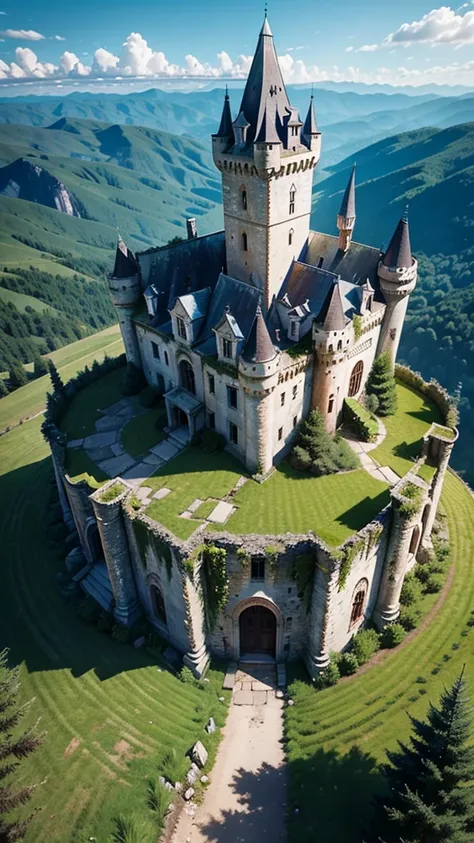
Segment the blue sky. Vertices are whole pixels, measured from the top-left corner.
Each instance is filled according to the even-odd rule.
[[[141,0],[88,0],[61,4],[44,0],[26,0],[2,5],[0,0],[0,79],[3,86],[27,87],[32,91],[47,83],[68,83],[86,87],[94,80],[103,79],[102,87],[113,87],[116,79],[178,79],[191,76],[195,83],[202,78],[245,78],[263,17],[263,3],[241,0],[238,5],[208,0],[147,1]],[[377,0],[270,0],[268,14],[286,82],[322,81],[326,79],[415,85],[433,83],[474,85],[474,2],[450,6],[422,0],[400,0],[396,3]]]

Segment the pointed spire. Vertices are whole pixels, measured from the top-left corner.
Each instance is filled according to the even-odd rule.
[[[230,100],[228,91],[228,87],[226,84],[226,90],[220,124],[215,137],[225,138],[229,140],[230,144],[234,142],[234,135],[230,105]]]
[[[267,14],[267,10],[265,8],[265,14],[264,21],[260,34],[261,35],[273,37],[273,34],[270,27],[268,20]]]
[[[112,275],[113,278],[127,278],[133,276],[137,273],[137,266],[135,258],[132,252],[128,249],[119,232],[117,232],[118,236],[115,259],[114,269]]]
[[[271,360],[275,357],[276,351],[271,339],[262,311],[260,303],[257,306],[255,317],[245,345],[242,357],[246,362],[255,363],[264,363]]]
[[[396,228],[384,257],[383,264],[388,267],[399,268],[410,268],[413,264],[413,259],[411,249],[408,218],[408,208],[406,208],[404,214],[400,220]]]
[[[314,97],[312,92],[310,102],[303,129],[303,136],[310,138],[313,135],[318,133],[314,109]]]
[[[326,314],[323,325],[325,331],[336,331],[344,329],[346,321],[341,297],[341,293],[339,284],[337,281],[333,287]]]
[[[267,103],[259,132],[255,139],[255,142],[276,144],[281,142],[276,129],[275,118],[270,116],[272,111],[270,103],[267,100]]]
[[[342,201],[339,213],[339,216],[348,219],[356,218],[355,201],[355,180],[356,164],[354,163],[351,174]]]

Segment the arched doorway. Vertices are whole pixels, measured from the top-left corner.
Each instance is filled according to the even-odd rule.
[[[195,388],[195,378],[193,369],[191,365],[188,360],[182,360],[179,364],[180,381],[181,385],[188,391],[194,395],[196,391]]]
[[[251,605],[240,614],[239,621],[240,645],[240,655],[256,653],[275,657],[276,653],[276,627],[277,627],[275,614],[269,609],[262,605]]]
[[[103,550],[101,541],[96,520],[94,519],[89,519],[86,525],[85,532],[85,542],[89,556],[89,560],[92,564],[104,558]]]

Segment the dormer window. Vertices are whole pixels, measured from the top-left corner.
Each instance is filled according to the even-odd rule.
[[[289,215],[294,214],[295,210],[296,186],[295,188],[294,184],[293,184],[290,189],[289,196]]]
[[[248,252],[248,240],[247,235],[244,231],[242,234],[242,250],[246,252],[247,250]]]
[[[186,325],[185,324],[184,320],[180,317],[176,317],[177,332],[179,337],[185,340],[187,339]]]
[[[291,133],[292,137],[296,137],[298,134],[298,127],[296,126],[291,126]]]
[[[227,359],[232,359],[233,355],[232,342],[226,338],[222,338],[222,356]]]
[[[247,192],[245,188],[241,188],[241,198],[242,208],[243,210],[247,210]]]

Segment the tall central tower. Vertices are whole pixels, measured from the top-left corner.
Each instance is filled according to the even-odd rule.
[[[316,126],[312,96],[304,125],[300,119],[298,111],[290,105],[278,62],[271,30],[265,18],[237,117],[232,121],[229,97],[226,93],[220,127],[212,138],[214,162],[222,174],[224,217],[228,274],[262,289],[264,300],[267,308],[279,290],[293,259],[298,258],[309,236],[313,170],[320,158],[321,135]]]

